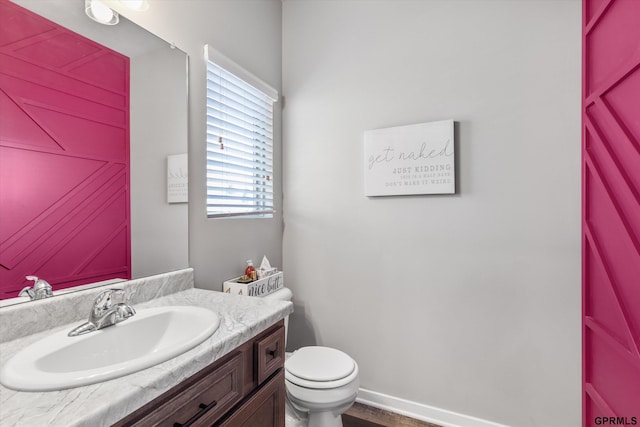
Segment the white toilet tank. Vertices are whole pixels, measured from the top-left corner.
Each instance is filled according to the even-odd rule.
[[[288,288],[282,288],[282,289],[267,295],[263,298],[268,299],[273,299],[283,301],[292,301],[292,291]],[[287,315],[284,320],[285,324],[285,348],[286,344],[288,335],[288,329],[289,315]]]

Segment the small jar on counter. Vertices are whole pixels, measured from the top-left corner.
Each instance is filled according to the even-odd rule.
[[[257,273],[253,264],[252,260],[247,260],[247,266],[245,270],[245,275],[246,277],[251,279],[252,280],[256,280],[257,278]]]

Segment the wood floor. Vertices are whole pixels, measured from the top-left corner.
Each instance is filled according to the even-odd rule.
[[[344,427],[441,427],[434,424],[429,423],[402,416],[391,412],[357,403],[355,403],[342,417]]]

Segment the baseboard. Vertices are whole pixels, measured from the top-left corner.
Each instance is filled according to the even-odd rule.
[[[435,407],[414,402],[377,392],[360,388],[358,394],[356,401],[362,404],[385,410],[416,419],[439,425],[443,427],[507,427],[507,426],[486,420],[450,411]]]

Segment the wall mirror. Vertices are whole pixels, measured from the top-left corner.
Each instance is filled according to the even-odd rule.
[[[53,22],[128,57],[130,61],[130,105],[129,109],[130,175],[129,201],[130,209],[131,278],[137,278],[188,267],[188,206],[185,201],[168,198],[168,174],[186,175],[186,165],[168,172],[168,160],[187,153],[188,58],[185,53],[120,15],[120,23],[112,26],[102,25],[90,20],[84,12],[84,0],[12,0],[10,1]],[[1,305],[26,301],[26,298],[11,298],[12,294],[6,294]],[[46,280],[51,279],[31,269],[20,273],[21,276],[36,275]],[[18,289],[30,283],[26,281],[17,285]],[[32,196],[18,193],[17,198]]]

